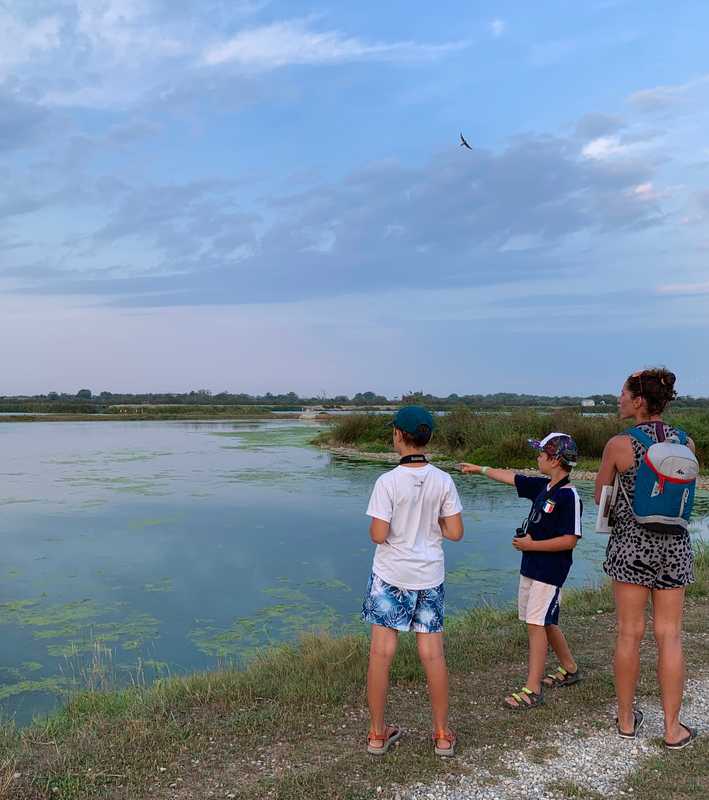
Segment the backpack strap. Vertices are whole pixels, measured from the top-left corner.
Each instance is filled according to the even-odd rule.
[[[664,427],[664,423],[659,420],[654,422],[654,425],[656,437],[658,443],[665,442],[666,438]]]
[[[678,440],[681,445],[686,445],[688,440],[688,434],[683,430],[676,428],[676,433]]]
[[[644,431],[636,427],[626,430],[623,435],[627,435],[639,442],[646,450],[650,448],[655,443],[651,437]]]

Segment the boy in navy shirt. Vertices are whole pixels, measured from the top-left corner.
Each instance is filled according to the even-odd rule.
[[[529,661],[527,682],[520,690],[505,698],[504,705],[513,710],[524,710],[538,706],[543,702],[542,689],[572,685],[580,680],[579,670],[558,623],[560,594],[572,563],[572,551],[581,535],[582,502],[576,489],[569,483],[569,475],[578,458],[578,451],[574,440],[566,434],[553,432],[540,441],[529,440],[530,445],[538,451],[538,468],[546,478],[531,477],[508,470],[463,463],[459,466],[463,473],[481,474],[491,479],[515,486],[519,496],[533,501],[528,517],[511,544],[522,553],[518,601],[519,619],[527,623],[529,643]],[[550,644],[560,661],[557,670],[543,678],[547,651]]]

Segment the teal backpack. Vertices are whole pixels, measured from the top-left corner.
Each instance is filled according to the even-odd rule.
[[[693,506],[699,465],[695,455],[687,445],[687,433],[678,429],[671,439],[666,439],[663,422],[655,422],[656,442],[644,431],[636,426],[625,432],[638,442],[645,450],[637,471],[633,503],[630,502],[621,481],[621,488],[637,522],[652,532],[679,535],[687,531]]]

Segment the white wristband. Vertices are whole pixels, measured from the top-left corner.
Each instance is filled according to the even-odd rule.
[[[481,475],[486,476],[487,472],[490,468],[488,466],[484,466],[482,467],[481,468]]]

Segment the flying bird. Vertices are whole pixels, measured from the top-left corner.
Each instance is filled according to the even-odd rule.
[[[461,131],[460,136],[461,141],[460,145],[472,150],[472,147],[468,144]]]

